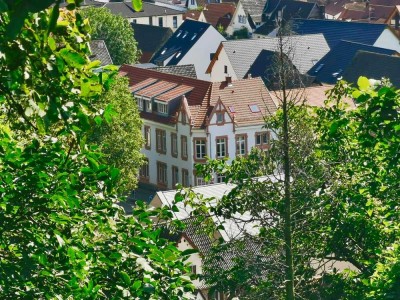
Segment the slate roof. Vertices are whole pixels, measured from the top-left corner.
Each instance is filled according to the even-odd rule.
[[[353,58],[359,50],[389,55],[393,55],[397,53],[396,51],[353,42],[345,41],[340,41],[337,45],[330,50],[322,59],[309,70],[308,74],[316,77],[316,81],[323,83],[334,84],[336,83],[338,78],[340,78],[345,70],[351,62]]]
[[[365,77],[379,80],[384,77],[390,79],[391,82],[395,87],[400,88],[400,78],[399,74],[400,66],[400,57],[368,52],[360,51],[353,59],[351,63],[343,74],[343,79],[352,83],[356,84],[359,76],[365,76]]]
[[[269,19],[275,20],[278,14],[278,11],[284,11],[282,16],[284,20],[288,20],[292,18],[303,18],[307,19],[310,15],[312,11],[316,4],[314,3],[310,3],[301,1],[285,0],[268,0],[266,7],[264,11],[268,18]]]
[[[354,22],[336,21],[338,20],[295,19],[292,25],[292,30],[299,35],[322,33],[324,36],[330,48],[334,47],[340,40],[344,40],[361,43],[369,45],[373,45],[387,27],[387,25],[383,24],[362,23]]]
[[[217,29],[220,24],[225,30],[227,26],[228,27],[231,21],[233,15],[236,9],[236,6],[232,3],[210,3],[212,4],[207,4],[202,11],[207,22],[208,23],[212,25]]]
[[[89,43],[92,54],[90,57],[90,60],[100,60],[102,66],[113,64],[113,62],[106,45],[104,40],[93,40]]]
[[[187,19],[181,25],[168,40],[155,54],[151,60],[152,63],[158,64],[162,64],[165,60],[170,59],[166,65],[176,65],[187,53],[192,47],[201,37],[211,25],[206,23],[196,21]]]
[[[153,16],[174,15],[179,15],[184,13],[179,10],[173,9],[169,7],[158,5],[154,3],[143,1],[142,11],[138,12],[134,11],[131,1],[126,1],[124,2],[107,2],[102,6],[109,9],[113,14],[121,16],[125,18],[136,18]]]
[[[268,37],[264,39],[236,40],[222,42],[222,45],[238,78],[244,78],[250,68],[262,50],[276,51],[278,47],[279,38]],[[285,51],[301,74],[304,74],[330,50],[326,41],[322,34],[316,34],[314,35],[309,35],[285,37],[283,42],[285,46]],[[211,70],[213,63],[217,58],[216,54],[209,67],[208,72]]]
[[[150,69],[152,69],[163,73],[172,74],[180,76],[188,77],[192,78],[197,79],[197,77],[195,67],[192,63],[187,65],[165,66],[166,67],[154,67]]]
[[[241,3],[246,14],[250,15],[253,21],[256,22],[262,22],[261,17],[267,2],[267,0],[240,0]]]
[[[227,107],[234,107],[234,112],[228,111],[237,126],[245,126],[255,124],[264,124],[264,116],[275,112],[276,107],[272,99],[261,78],[256,78],[234,81],[230,85],[225,82],[211,82],[164,73],[149,69],[144,69],[133,66],[123,65],[120,69],[120,73],[126,75],[129,79],[129,83],[131,91],[138,95],[149,97],[155,97],[156,100],[165,101],[169,101],[185,95],[191,118],[192,125],[196,128],[203,128],[207,123],[207,117],[209,117],[216,103],[220,100]],[[174,124],[175,120],[174,118],[175,112],[171,112],[172,116],[166,117],[151,113],[141,112],[141,117],[151,120],[168,124]],[[249,107],[250,104],[256,104],[260,107],[260,112],[252,113]]]
[[[134,37],[138,44],[138,49],[140,49],[142,53],[142,58],[141,56],[140,62],[145,63],[150,61],[155,52],[157,52],[166,41],[172,36],[173,32],[170,27],[163,27],[148,25],[141,24],[131,23],[131,25],[134,31]]]

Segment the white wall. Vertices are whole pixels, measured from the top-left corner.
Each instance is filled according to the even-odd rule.
[[[189,257],[185,262],[196,266],[196,273],[198,274],[202,274],[202,260],[199,253],[194,253],[189,256]],[[177,245],[177,248],[181,251],[183,251],[189,249],[194,249],[184,236],[180,239],[180,240]],[[204,285],[204,282],[197,279],[192,281],[192,282],[196,288],[199,288]]]
[[[393,32],[389,29],[385,29],[382,33],[381,35],[374,44],[374,46],[383,48],[397,50],[395,51],[400,52],[400,42],[399,40]]]
[[[224,48],[222,48],[218,56],[218,58],[215,62],[211,71],[210,78],[211,82],[221,82],[226,80],[226,76],[228,76],[232,77],[232,80],[238,80],[236,73],[235,73],[226,53]],[[224,73],[224,67],[226,65],[228,70],[228,74]]]
[[[159,17],[163,17],[163,27],[168,27],[172,29],[174,31],[182,24],[183,20],[183,16],[182,14],[178,14],[176,15],[156,16],[152,16],[152,25],[154,26],[158,26],[159,24]],[[150,25],[150,21],[149,18],[151,17],[143,17],[139,18],[129,18],[128,21],[132,23],[135,19],[137,24]],[[173,27],[173,17],[177,17],[177,27]]]
[[[225,38],[215,29],[210,25],[206,31],[180,61],[178,65],[193,64],[195,65],[196,73],[198,79],[210,81],[210,75],[206,74],[206,70],[209,65],[210,61],[210,54],[215,53],[221,41],[225,41]]]

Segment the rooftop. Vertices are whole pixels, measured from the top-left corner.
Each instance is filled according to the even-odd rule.
[[[93,40],[89,42],[89,43],[92,54],[90,57],[91,60],[98,60],[101,62],[101,66],[105,66],[108,65],[113,64],[113,62],[107,47],[104,40]]]

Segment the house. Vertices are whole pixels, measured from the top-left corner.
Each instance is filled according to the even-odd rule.
[[[89,57],[91,61],[99,60],[101,62],[101,66],[112,65],[113,63],[112,59],[109,52],[104,40],[93,40],[89,42],[89,46],[92,54]]]
[[[162,48],[154,54],[150,62],[160,66],[184,65],[189,64],[194,64],[196,70],[197,78],[209,81],[210,75],[206,74],[205,72],[210,62],[211,55],[216,52],[216,50],[221,41],[225,41],[225,39],[214,27],[209,24],[187,19],[167,41]]]
[[[195,186],[204,184],[203,178],[196,176],[195,163],[206,163],[206,156],[213,159],[226,158],[230,161],[237,155],[245,155],[253,146],[264,150],[269,147],[270,132],[263,129],[265,116],[272,114],[276,111],[276,106],[260,78],[255,78],[233,81],[228,78],[224,81],[211,83],[207,81],[173,75],[127,65],[123,65],[120,69],[120,73],[128,77],[131,91],[137,100],[143,124],[143,129],[145,140],[145,146],[142,152],[148,158],[148,164],[143,167],[140,173],[140,181],[155,186],[161,190],[174,188],[177,183],[181,183],[185,186]],[[220,183],[223,178],[217,175],[213,180]]]
[[[347,81],[356,85],[359,77],[364,76],[371,79],[381,80],[383,78],[388,78],[396,88],[400,88],[400,78],[399,74],[400,66],[400,57],[387,55],[378,53],[374,53],[363,51],[359,51],[354,58],[343,74],[343,79]]]
[[[152,57],[165,43],[172,35],[173,33],[172,29],[168,27],[162,27],[142,24],[134,23],[130,23],[134,31],[134,37],[138,44],[137,48],[142,52],[141,56],[139,60],[140,63],[148,63]]]
[[[392,28],[385,24],[362,23],[356,22],[349,22],[333,20],[318,20],[294,19],[291,30],[298,35],[322,33],[324,36],[330,48],[332,48],[342,40],[360,43],[393,50],[400,52],[400,43],[398,38]]]
[[[216,0],[186,0],[185,5],[188,10],[193,10],[200,9],[200,10],[206,6],[207,4],[214,3],[219,3],[222,1]]]
[[[237,0],[240,2],[243,7],[244,12],[252,29],[254,30],[261,25],[262,25],[263,19],[263,12],[267,3],[268,0]],[[222,2],[229,2],[229,0],[225,1]]]
[[[325,19],[329,19],[333,20],[338,19],[338,18],[344,9],[346,4],[350,3],[353,1],[351,0],[337,0],[333,1],[328,1],[326,5],[325,6]]]
[[[142,11],[137,12],[133,9],[131,1],[122,1],[110,2],[106,2],[102,7],[108,8],[113,14],[122,16],[127,19],[130,23],[134,23],[148,25],[152,25],[162,27],[168,27],[174,31],[182,24],[184,11],[180,9],[175,9],[161,4],[143,1],[142,4]]]
[[[220,44],[214,56],[207,69],[207,73],[211,75],[211,81],[222,81],[226,76],[230,76],[233,80],[244,79],[257,58],[260,54],[262,50],[267,50],[275,52],[278,50],[279,42],[279,38],[269,37],[263,39],[239,40],[225,41]],[[311,35],[283,37],[284,50],[285,54],[290,58],[293,64],[301,74],[306,74],[330,49],[322,33]]]
[[[194,65],[192,64],[187,65],[171,66],[159,67],[151,63],[146,63],[142,64],[136,64],[133,66],[146,69],[151,69],[159,72],[176,75],[186,77],[197,79],[196,71]]]
[[[343,73],[347,68],[358,51],[366,51],[370,52],[383,54],[388,55],[398,55],[397,51],[394,50],[381,48],[354,42],[344,41],[340,41],[317,63],[309,70],[308,75],[315,77],[315,82],[330,84],[335,84],[338,79],[342,77]]]
[[[322,5],[321,7],[316,3],[311,3],[302,1],[290,0],[269,0],[264,10],[264,23],[258,28],[253,32],[256,34],[267,35],[271,32],[276,28],[281,26],[290,20],[294,18],[311,19],[324,19],[324,11]]]

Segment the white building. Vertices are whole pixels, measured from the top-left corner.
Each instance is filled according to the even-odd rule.
[[[210,76],[206,74],[206,70],[210,62],[212,53],[216,53],[219,43],[226,40],[214,27],[209,24],[192,20],[185,20],[185,21],[166,42],[153,56],[151,62],[159,66],[185,65],[190,64],[194,64],[196,70],[197,78],[205,80],[209,80]]]
[[[265,116],[272,114],[276,111],[276,106],[260,78],[253,78],[235,81],[226,80],[222,82],[211,83],[206,81],[162,73],[152,70],[123,65],[119,71],[129,78],[131,90],[137,100],[143,122],[143,131],[146,143],[142,153],[148,158],[148,164],[141,169],[140,176],[140,181],[154,185],[157,189],[170,189],[175,187],[176,183],[181,183],[185,186],[205,184],[203,178],[196,176],[195,163],[206,163],[206,156],[213,159],[224,158],[231,160],[237,155],[245,155],[254,147],[265,149],[269,148],[270,132],[263,128]],[[218,183],[223,179],[217,176],[213,179]]]

